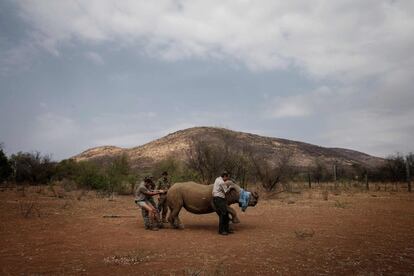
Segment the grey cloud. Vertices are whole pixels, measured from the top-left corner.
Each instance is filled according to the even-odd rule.
[[[138,145],[178,129],[198,125],[213,125],[312,142],[324,145],[348,147],[382,155],[397,150],[404,151],[413,150],[414,127],[412,121],[414,65],[414,3],[410,1],[367,0],[335,1],[200,1],[28,1],[18,0],[12,10],[26,23],[19,22],[18,31],[12,28],[0,37],[0,80],[2,84],[0,124],[6,131],[6,145],[12,143],[14,149],[34,149],[57,153],[58,158],[67,157],[91,146],[110,144],[121,146]],[[22,111],[8,121],[6,115],[16,110]],[[42,103],[37,108],[29,102],[36,100]]]
[[[341,78],[345,77],[353,79],[389,71],[399,64],[405,61],[414,45],[414,20],[409,11],[414,7],[411,1],[321,1],[309,2],[296,0],[288,4],[283,1],[269,1],[257,3],[230,1],[183,1],[178,9],[174,1],[128,1],[116,2],[110,1],[66,2],[46,1],[20,2],[20,6],[26,19],[34,25],[38,36],[48,49],[55,52],[59,50],[59,43],[69,43],[77,39],[98,43],[110,40],[126,45],[143,45],[151,54],[173,60],[192,57],[227,58],[243,63],[253,70],[263,70],[293,66],[298,66],[311,75],[319,77],[332,76]]]

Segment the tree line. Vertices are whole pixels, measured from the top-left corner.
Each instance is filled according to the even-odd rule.
[[[410,153],[406,155],[398,154],[391,155],[385,160],[384,165],[373,169],[357,164],[346,166],[334,163],[328,164],[319,158],[315,158],[312,165],[305,168],[296,166],[293,159],[293,151],[288,148],[281,148],[271,154],[273,158],[267,158],[261,153],[248,146],[239,146],[234,143],[230,136],[224,134],[220,143],[213,143],[201,140],[193,140],[186,161],[177,160],[172,157],[157,163],[152,168],[144,170],[136,170],[132,169],[127,155],[118,156],[102,162],[92,161],[83,161],[77,162],[70,159],[59,162],[53,161],[50,156],[35,152],[19,152],[8,157],[0,145],[0,183],[8,181],[20,184],[45,184],[66,179],[74,181],[81,188],[94,189],[108,192],[131,193],[136,182],[146,175],[160,176],[163,171],[168,171],[173,182],[190,181],[195,181],[207,184],[213,183],[215,178],[224,170],[228,171],[234,179],[243,187],[250,183],[262,186],[265,191],[274,191],[280,189],[289,191],[291,187],[289,183],[297,181],[313,183],[313,185],[323,182],[346,180],[362,181],[383,182],[403,182],[407,180],[407,172],[414,172],[414,154]]]

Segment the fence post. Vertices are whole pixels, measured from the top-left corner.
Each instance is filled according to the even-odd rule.
[[[406,178],[408,187],[408,191],[411,192],[411,186],[410,171],[410,163],[408,157],[406,157]]]
[[[368,174],[366,171],[365,176],[365,180],[366,190],[369,191],[369,185],[368,178]]]
[[[311,186],[311,179],[310,172],[308,172],[308,181],[309,189],[313,188]]]

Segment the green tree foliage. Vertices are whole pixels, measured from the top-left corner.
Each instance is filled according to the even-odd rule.
[[[91,161],[83,161],[77,162],[71,159],[61,161],[56,167],[56,173],[55,177],[60,180],[65,179],[69,179],[75,181],[81,188],[101,190],[110,193],[121,191],[124,193],[130,193],[133,187],[132,186],[135,182],[136,176],[132,175],[127,155],[121,155],[123,156],[115,157],[104,164]]]
[[[9,178],[12,174],[12,168],[11,164],[3,150],[3,149],[0,143],[0,183]]]
[[[74,175],[74,179],[82,188],[93,189],[107,189],[107,179],[104,173],[97,164],[89,161],[82,161],[77,164],[77,171],[75,177]],[[69,168],[71,167],[66,167]]]
[[[163,171],[168,172],[170,179],[172,183],[178,182],[182,182],[194,180],[199,180],[199,175],[193,170],[188,167],[184,162],[178,161],[171,157],[159,162],[153,167],[152,174],[155,178],[160,178]]]
[[[82,165],[86,163],[87,162],[76,162],[75,160],[71,159],[65,159],[67,160],[63,160],[56,165],[56,169],[55,178],[58,180],[68,179],[72,180],[76,180],[79,174]]]
[[[130,186],[130,179],[131,181],[130,174],[130,167],[128,158],[124,153],[124,155],[117,157],[111,162],[106,170],[107,182],[107,191],[111,193],[111,194],[116,191],[119,191],[121,188],[133,191],[131,187],[122,187],[126,185]],[[124,192],[126,191],[121,191]]]

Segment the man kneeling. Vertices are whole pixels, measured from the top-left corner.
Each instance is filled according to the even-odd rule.
[[[152,197],[159,194],[163,194],[167,191],[161,190],[153,190],[153,184],[151,178],[145,177],[143,182],[136,188],[135,193],[135,203],[142,209],[142,213],[145,229],[157,231],[160,224],[160,220],[157,208],[154,201]]]

